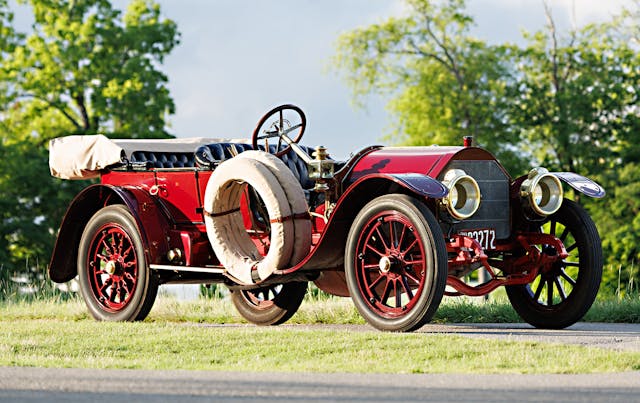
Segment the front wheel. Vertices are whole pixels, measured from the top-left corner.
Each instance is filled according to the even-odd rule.
[[[345,267],[347,284],[355,306],[368,323],[379,330],[392,331],[412,331],[422,326],[430,320],[439,306],[445,290],[447,275],[447,252],[442,232],[435,218],[429,209],[417,199],[405,195],[394,194],[378,197],[367,204],[356,217],[352,225],[347,239],[345,255]]]
[[[303,300],[307,290],[307,282],[292,282],[290,283],[280,284],[249,290],[232,290],[231,297],[233,303],[240,315],[253,324],[264,326],[277,325],[284,323],[293,316],[300,306]]]
[[[570,200],[564,200],[560,209],[548,218],[541,228],[542,232],[556,236],[562,241],[569,255],[566,259],[559,260],[548,270],[541,272],[531,284],[505,287],[508,297],[514,309],[524,320],[535,327],[558,329],[572,325],[584,316],[596,298],[602,275],[603,258],[600,238],[596,226],[583,208],[578,204]],[[545,246],[541,252],[553,255],[557,253],[552,247]]]
[[[80,241],[77,265],[80,289],[90,313],[98,320],[111,321],[134,321],[143,320],[148,314],[156,298],[158,287],[158,280],[152,276],[146,261],[143,244],[134,218],[124,205],[113,205],[102,208],[88,222],[84,230]]]

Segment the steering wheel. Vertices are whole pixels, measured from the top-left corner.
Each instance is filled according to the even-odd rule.
[[[285,104],[277,107],[266,113],[259,121],[252,135],[252,145],[257,151],[259,144],[263,145],[266,152],[270,152],[269,145],[269,139],[273,138],[277,138],[277,143],[270,143],[276,145],[274,155],[279,157],[285,154],[291,149],[289,142],[298,143],[302,137],[306,127],[306,118],[304,113],[299,107],[289,104]],[[296,136],[292,139],[289,135],[291,132]],[[283,143],[287,146],[281,149]]]

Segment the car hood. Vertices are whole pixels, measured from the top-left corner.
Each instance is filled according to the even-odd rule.
[[[438,178],[449,162],[453,160],[495,160],[494,156],[486,150],[476,147],[447,147],[433,146],[417,147],[383,147],[368,153],[360,158],[354,165],[346,179],[349,184],[365,176],[372,174],[383,174],[416,173]]]

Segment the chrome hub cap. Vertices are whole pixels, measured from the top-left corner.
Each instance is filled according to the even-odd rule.
[[[384,256],[380,259],[379,263],[379,267],[381,272],[383,273],[387,273],[391,270],[392,264],[391,260],[388,256]]]

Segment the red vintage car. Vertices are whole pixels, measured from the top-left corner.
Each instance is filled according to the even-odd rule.
[[[51,280],[63,283],[77,277],[89,311],[98,320],[125,321],[144,320],[153,305],[159,285],[170,283],[221,283],[228,287],[238,312],[253,324],[268,325],[283,323],[298,310],[310,281],[331,295],[350,296],[362,316],[378,330],[412,331],[431,320],[444,295],[483,296],[503,285],[515,310],[526,322],[540,328],[563,328],[580,320],[594,302],[600,283],[603,261],[600,238],[592,220],[579,204],[563,197],[563,183],[585,196],[600,198],[606,193],[597,183],[578,174],[534,168],[527,175],[513,179],[490,152],[472,145],[471,138],[465,138],[462,146],[396,147],[368,146],[344,161],[332,160],[323,146],[315,149],[298,145],[307,125],[303,111],[294,105],[281,105],[262,116],[250,140],[177,139],[115,141],[102,136],[68,136],[51,141],[50,164],[53,175],[67,179],[99,177],[101,182],[87,187],[71,203],[61,225],[49,268]]]

